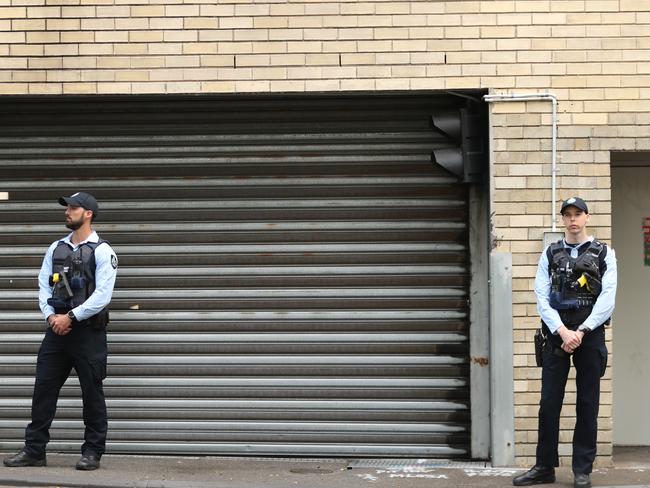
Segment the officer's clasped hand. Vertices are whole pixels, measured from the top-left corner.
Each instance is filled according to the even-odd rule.
[[[62,336],[68,334],[72,329],[72,320],[65,314],[53,314],[48,317],[48,322],[54,333]]]
[[[581,331],[574,331],[562,326],[558,332],[563,341],[562,348],[565,352],[569,353],[573,353],[581,344],[582,339],[585,334]]]

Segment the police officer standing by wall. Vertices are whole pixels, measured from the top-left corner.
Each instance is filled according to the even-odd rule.
[[[560,416],[571,359],[576,369],[576,422],[573,437],[572,467],[575,488],[589,488],[591,484],[590,475],[596,455],[597,441],[597,419],[599,407],[600,379],[604,373],[607,362],[604,325],[608,324],[614,308],[617,283],[615,254],[613,249],[587,235],[586,228],[590,218],[586,202],[577,196],[562,202],[561,211],[566,238],[547,247],[540,257],[535,283],[538,311],[542,320],[542,330],[545,341],[541,355],[542,369],[542,388],[539,413],[538,438],[535,466],[512,481],[516,487],[555,482],[555,467],[559,466],[558,447]]]
[[[24,448],[16,454],[3,460],[7,467],[46,466],[46,445],[50,439],[49,428],[54,418],[59,391],[74,367],[81,385],[85,429],[84,442],[81,448],[82,455],[75,468],[81,470],[99,469],[101,456],[104,452],[107,429],[107,414],[102,382],[106,375],[107,350],[106,327],[108,320],[108,305],[111,299],[117,272],[117,257],[109,244],[101,239],[92,228],[92,223],[99,213],[96,199],[88,193],[78,192],[69,197],[61,197],[58,202],[65,207],[66,227],[74,231],[66,237],[53,243],[47,251],[39,275],[39,304],[48,326],[38,354],[35,383],[32,401],[31,423],[26,427]]]

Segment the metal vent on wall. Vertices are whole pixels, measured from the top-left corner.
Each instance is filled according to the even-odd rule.
[[[36,356],[44,325],[37,303],[37,275],[46,246],[66,233],[58,197],[81,189],[94,193],[101,204],[96,230],[115,247],[120,263],[109,328],[109,371],[105,385],[109,414],[109,452],[256,455],[469,457],[467,190],[430,160],[432,151],[450,144],[430,127],[432,113],[457,108],[458,98],[443,95],[381,96],[338,96],[298,97],[212,97],[0,98],[0,189],[9,198],[0,202],[0,310],[4,318],[0,338],[0,450],[18,449],[28,420]],[[81,401],[76,378],[71,377],[62,391],[49,449],[76,452],[82,438]]]

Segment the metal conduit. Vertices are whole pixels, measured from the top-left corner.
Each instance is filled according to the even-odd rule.
[[[517,101],[550,101],[552,105],[552,120],[551,118],[552,132],[551,163],[551,192],[552,190],[551,212],[552,232],[556,232],[556,185],[557,163],[557,108],[558,102],[556,96],[550,93],[531,93],[529,94],[492,94],[484,95],[483,98],[487,103]]]

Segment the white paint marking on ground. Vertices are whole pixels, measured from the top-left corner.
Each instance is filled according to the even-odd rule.
[[[364,480],[368,481],[372,483],[376,483],[378,481],[378,477],[368,473],[364,474],[357,474],[357,476]]]
[[[436,469],[419,466],[409,465],[411,466],[405,466],[383,469],[379,469],[376,471],[377,475],[388,475],[389,478],[412,478],[435,479],[448,479],[447,475],[440,473],[436,473]]]
[[[394,479],[399,478],[405,479],[409,478],[430,479],[448,479],[448,475],[441,473],[437,473],[435,469],[422,466],[416,466],[411,465],[407,466],[392,467],[384,469],[377,469],[374,474],[357,474],[358,477],[367,481],[374,483],[378,481],[380,477],[386,477]]]
[[[435,474],[413,473],[391,473],[388,478],[408,478],[431,479],[448,479],[447,475],[441,474]]]
[[[464,469],[465,474],[469,477],[512,477],[522,470],[495,468],[486,468],[484,469]]]

